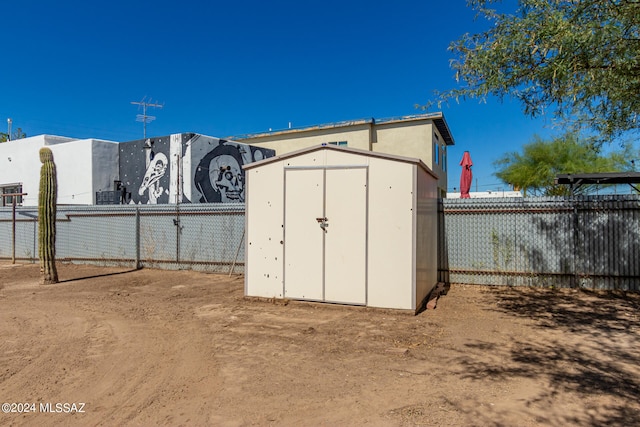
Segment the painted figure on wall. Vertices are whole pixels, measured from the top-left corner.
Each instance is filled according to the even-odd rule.
[[[160,179],[165,175],[168,163],[166,155],[162,153],[156,153],[150,161],[148,165],[141,185],[139,188],[138,193],[140,196],[144,195],[145,191],[148,191],[148,203],[153,204],[157,204],[157,199],[163,194],[164,189],[160,184]]]
[[[170,178],[172,167],[170,160],[170,137],[158,137],[120,143],[119,178],[122,186],[132,190],[131,197],[125,202],[131,204],[162,204],[170,202]]]
[[[220,140],[220,144],[204,156],[201,160],[196,170],[194,178],[194,184],[201,194],[200,202],[208,203],[217,202],[244,202],[245,198],[244,193],[244,173],[242,166],[244,163],[243,156],[241,152],[241,146],[236,144],[229,144],[224,140]]]
[[[135,189],[128,203],[135,204],[195,203],[243,203],[245,199],[245,186],[243,165],[275,156],[274,150],[249,145],[192,133],[182,133],[121,143],[120,151],[119,177],[124,187]]]

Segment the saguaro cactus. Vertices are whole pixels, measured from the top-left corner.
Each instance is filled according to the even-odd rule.
[[[40,176],[38,225],[39,223],[39,249],[40,267],[42,278],[42,284],[51,284],[59,282],[55,262],[56,215],[57,195],[57,182],[56,169],[51,150],[47,147],[42,147],[39,152],[40,160],[42,164]]]

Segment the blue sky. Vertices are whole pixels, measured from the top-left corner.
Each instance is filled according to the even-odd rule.
[[[194,132],[220,137],[287,128],[290,122],[295,127],[364,118],[384,118],[422,113],[414,105],[426,103],[435,90],[446,90],[456,85],[449,63],[448,44],[466,32],[482,31],[487,22],[474,21],[474,13],[463,0],[436,1],[398,0],[394,2],[334,0],[319,2],[289,1],[211,1],[23,0],[2,3],[4,64],[0,69],[0,126],[10,116],[14,130],[20,127],[30,136],[45,134],[124,141],[142,138],[143,125],[135,120],[140,111],[131,102],[145,98],[165,105],[162,109],[148,110],[158,118],[147,126],[147,136],[159,136],[182,132]],[[547,136],[553,132],[547,118],[533,119],[524,116],[517,103],[470,100],[442,108],[456,143],[449,151],[450,191],[458,184],[462,153],[468,149],[474,162],[474,191],[507,189],[494,175],[493,161],[505,152],[517,150],[535,134]]]

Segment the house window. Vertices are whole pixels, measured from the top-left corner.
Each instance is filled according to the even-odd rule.
[[[328,142],[329,145],[345,146],[349,145],[347,143],[347,141],[335,141],[333,142]]]
[[[4,195],[11,194],[22,193],[22,184],[12,184],[10,185],[0,186],[0,194]],[[2,202],[1,206],[12,206],[13,202],[13,198],[16,197],[16,205],[22,205],[22,196],[2,196]]]
[[[442,168],[445,173],[447,170],[447,163],[446,148],[443,147],[442,152]]]
[[[435,157],[434,155],[435,160],[435,164],[439,164],[440,156],[440,147],[438,143],[436,143],[435,146]]]

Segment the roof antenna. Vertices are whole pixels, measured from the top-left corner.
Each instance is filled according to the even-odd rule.
[[[143,123],[143,138],[147,139],[146,138],[146,125],[157,118],[154,116],[147,115],[147,107],[159,108],[163,108],[164,104],[154,103],[150,98],[149,101],[145,101],[146,95],[140,102],[133,101],[130,103],[136,105],[141,106],[143,110],[143,114],[138,114],[136,117],[136,121]]]

